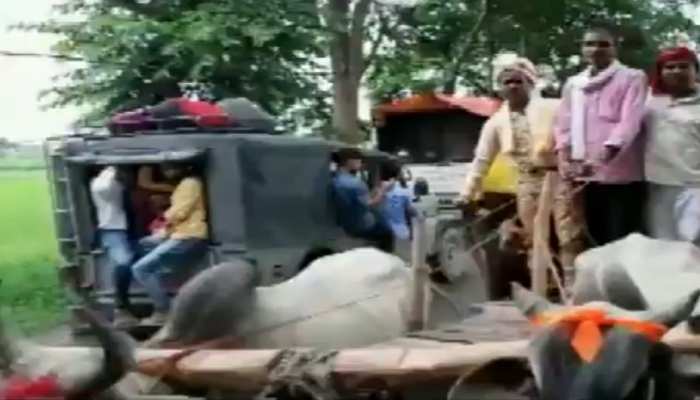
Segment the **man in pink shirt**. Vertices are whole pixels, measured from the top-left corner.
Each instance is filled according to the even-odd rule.
[[[647,80],[644,72],[624,66],[616,59],[617,39],[609,28],[595,27],[587,30],[583,37],[582,53],[589,65],[583,72],[568,79],[563,90],[562,101],[555,128],[555,138],[561,173],[565,178],[587,183],[583,190],[587,225],[595,245],[602,245],[624,237],[633,232],[641,230],[645,189],[643,181],[643,145],[640,134],[647,91]]]

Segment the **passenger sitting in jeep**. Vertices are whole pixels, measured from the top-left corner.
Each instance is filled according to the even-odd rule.
[[[163,174],[170,184],[175,184],[170,201],[171,205],[164,213],[165,229],[140,240],[140,244],[145,255],[136,261],[131,267],[134,276],[144,288],[154,304],[154,315],[141,322],[146,325],[160,325],[165,322],[170,306],[170,299],[160,279],[161,273],[165,266],[186,265],[194,261],[195,257],[201,256],[206,248],[207,229],[205,200],[202,181],[196,174],[192,166],[168,164],[162,166]],[[150,188],[155,186],[150,182],[139,182]],[[165,190],[167,184],[157,184]]]
[[[335,204],[339,223],[349,235],[368,240],[375,244],[377,248],[387,252],[392,252],[394,243],[392,230],[379,212],[379,208],[390,185],[382,184],[371,194],[367,185],[358,175],[362,167],[362,155],[359,150],[352,148],[340,149],[337,155],[338,168],[332,184]]]
[[[169,200],[165,195],[159,194],[155,194],[150,196],[149,197],[149,203],[153,217],[152,221],[149,221],[148,228],[149,235],[165,234],[167,226],[167,221],[165,217],[165,213],[169,207]]]

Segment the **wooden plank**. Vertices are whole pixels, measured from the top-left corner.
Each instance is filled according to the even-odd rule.
[[[672,347],[675,351],[683,353],[694,354],[700,354],[700,335],[695,335],[690,333],[686,322],[679,324],[664,335],[663,342]]]
[[[333,373],[346,389],[359,389],[370,388],[379,381],[384,385],[393,388],[412,386],[417,384],[443,380],[447,378],[457,378],[465,373],[475,370],[490,361],[503,358],[525,358],[527,345],[527,340],[507,343],[481,343],[472,345],[452,344],[444,344],[440,347],[430,348],[401,348],[345,350],[339,353],[335,360]]]
[[[177,372],[175,378],[185,383],[205,387],[214,387],[220,389],[230,389],[242,391],[250,391],[261,390],[268,382],[268,373],[276,358],[280,354],[280,350],[237,350],[223,351],[208,350],[197,352],[182,359],[176,364]]]
[[[340,389],[348,391],[381,387],[400,388],[453,379],[495,360],[508,359],[525,360],[527,351],[528,337],[531,332],[528,323],[509,302],[480,304],[465,321],[454,326],[455,332],[421,332],[364,348],[343,349],[338,352],[333,360],[330,373]],[[267,385],[270,371],[277,363],[282,350],[278,349],[248,350],[200,350],[169,363],[173,356],[179,354],[179,350],[163,350],[139,349],[136,357],[143,371],[154,376],[167,376],[180,382],[194,386],[237,391],[252,392],[260,390]],[[700,354],[700,336],[688,334],[685,324],[681,324],[666,335],[663,340],[679,352],[690,354]],[[63,357],[84,356],[97,349],[63,347],[59,348],[44,348],[45,352],[61,352]],[[296,349],[296,351],[307,351],[311,349]]]
[[[335,357],[331,372],[335,382],[344,390],[367,389],[377,387],[411,387],[417,384],[439,381],[458,377],[492,361],[502,359],[525,359],[528,341],[524,340],[501,342],[482,342],[474,344],[447,343],[413,338],[398,338],[393,341],[366,348],[340,350]],[[182,358],[175,364],[176,370],[168,372],[168,377],[193,386],[240,391],[258,391],[268,383],[268,374],[280,354],[280,350],[202,350]],[[680,327],[670,332],[663,340],[682,353],[700,354],[700,336],[688,334]],[[159,350],[139,349],[136,357],[142,366],[160,360],[166,360],[179,352],[175,350]],[[97,349],[62,347],[58,348],[44,348],[48,356],[53,352],[61,353],[62,357],[83,356],[94,353]],[[163,371],[151,371],[151,375],[162,376]]]
[[[443,344],[439,347],[425,348],[381,348],[347,349],[339,352],[333,362],[332,373],[335,382],[347,390],[363,389],[377,387],[394,387],[411,386],[418,383],[457,377],[490,361],[502,358],[524,358],[527,341],[483,343],[473,345]],[[267,382],[267,373],[278,352],[274,350],[246,351],[231,350],[200,351],[179,361],[177,367],[179,380],[192,385],[213,387],[224,390],[258,390],[263,388]]]
[[[398,388],[458,377],[467,372],[472,371],[492,361],[502,359],[525,359],[528,341],[524,339],[505,341],[481,341],[475,344],[449,343],[415,337],[402,337],[366,348],[341,350],[334,360],[332,374],[336,383],[346,390],[369,389],[377,386]],[[197,386],[207,386],[225,390],[260,390],[267,382],[267,374],[279,353],[277,350],[214,350],[198,352],[181,360],[177,366],[182,381]],[[664,340],[676,349],[686,353],[700,353],[700,336],[689,335],[682,326],[668,333]],[[471,323],[459,324],[466,327],[467,334],[475,332],[472,327],[479,321],[512,316],[512,308],[506,304],[495,304],[489,314],[468,319]]]

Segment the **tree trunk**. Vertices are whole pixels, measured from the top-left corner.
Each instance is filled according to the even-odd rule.
[[[346,75],[340,74],[334,77],[333,87],[334,91],[334,101],[332,125],[337,135],[338,140],[350,144],[358,144],[364,140],[359,129],[358,122],[359,98],[359,82]]]
[[[328,0],[324,15],[332,36],[330,43],[330,53],[333,81],[334,101],[332,125],[339,140],[351,144],[357,144],[364,141],[358,125],[359,93],[360,83],[365,70],[365,60],[363,49],[365,34],[365,22],[370,10],[371,0],[356,0],[353,8],[350,8],[351,0]]]
[[[445,81],[443,89],[443,93],[447,95],[453,95],[456,90],[457,81],[458,77],[455,71],[449,68],[447,72],[446,70],[444,81]]]
[[[443,93],[449,95],[453,95],[456,90],[457,83],[462,66],[467,61],[472,50],[476,42],[484,24],[489,11],[489,0],[481,0],[481,11],[470,32],[467,33],[464,39],[457,45],[457,49],[453,50],[454,54],[451,64],[446,67],[443,77]]]

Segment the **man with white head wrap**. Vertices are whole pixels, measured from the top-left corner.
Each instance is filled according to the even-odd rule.
[[[468,202],[480,197],[481,183],[497,154],[501,152],[514,162],[518,171],[517,212],[519,221],[522,225],[526,248],[532,249],[533,225],[546,173],[557,175],[557,161],[554,149],[553,127],[560,100],[542,98],[536,95],[534,88],[538,79],[537,69],[528,59],[518,57],[502,67],[497,75],[501,96],[505,100],[502,106],[483,126],[476,152],[460,201]],[[556,184],[553,211],[557,236],[560,244],[560,257],[565,270],[565,283],[568,287],[573,279],[573,260],[584,247],[583,222],[580,201],[569,183],[561,181]]]

